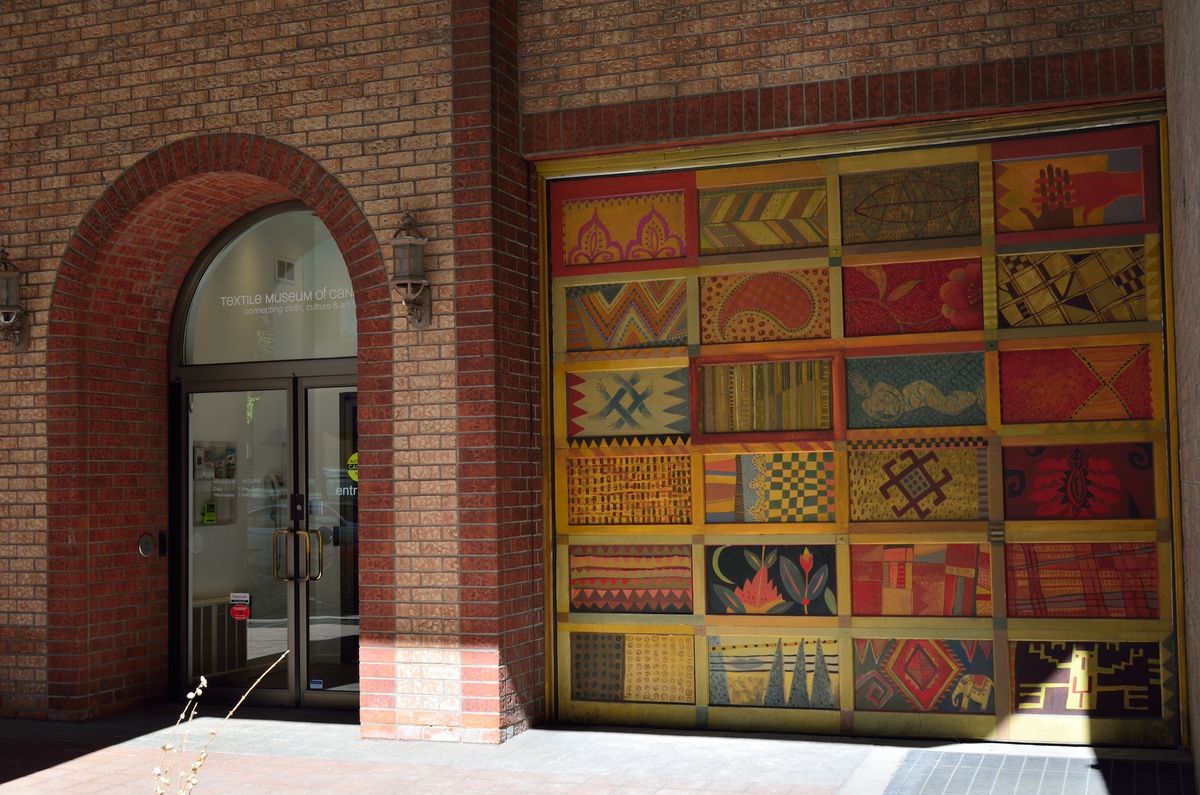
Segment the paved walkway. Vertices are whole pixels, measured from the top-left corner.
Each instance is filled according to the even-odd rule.
[[[531,730],[500,746],[361,740],[356,725],[337,722],[337,715],[248,710],[221,729],[199,774],[197,793],[320,793],[324,795],[400,793],[697,793],[784,793],[798,795],[1195,795],[1191,770],[1184,753],[988,744],[902,743],[776,735],[723,735],[657,731],[550,728]],[[150,793],[176,708],[166,706],[81,724],[0,720],[0,793]],[[198,718],[186,746],[196,748],[218,724],[217,718]]]

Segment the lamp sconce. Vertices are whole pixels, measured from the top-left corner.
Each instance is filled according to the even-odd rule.
[[[0,247],[0,338],[9,341],[20,350],[27,340],[27,330],[28,320],[27,315],[21,304],[20,289],[20,273],[10,258],[6,249]]]
[[[428,241],[415,226],[415,219],[411,212],[405,212],[400,220],[402,224],[392,241],[394,264],[392,286],[400,305],[402,315],[407,318],[411,328],[429,328],[431,321],[431,294],[429,282],[425,275],[423,259],[424,247]]]

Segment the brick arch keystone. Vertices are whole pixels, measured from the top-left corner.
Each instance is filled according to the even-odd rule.
[[[390,360],[392,307],[382,254],[371,225],[344,186],[311,157],[279,142],[249,134],[212,134],[176,141],[153,152],[120,174],[85,214],[66,247],[52,293],[47,334],[48,422],[48,583],[46,715],[76,720],[163,698],[168,686],[168,568],[166,558],[139,558],[134,551],[140,533],[174,532],[168,510],[168,347],[171,319],[182,283],[201,251],[218,233],[249,212],[277,202],[299,199],[325,223],[346,260],[357,303],[361,474],[360,533],[364,542],[384,537],[390,498],[391,458],[388,442],[392,402]]]

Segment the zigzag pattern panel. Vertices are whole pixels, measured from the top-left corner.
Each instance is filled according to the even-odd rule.
[[[1001,392],[1001,415],[1004,423],[1024,423],[1050,421],[1090,421],[1152,418],[1151,371],[1149,346],[1143,345],[1120,345],[1088,348],[1005,351],[1000,352]]]
[[[1002,327],[1048,326],[1137,321],[1144,321],[1148,318],[1145,249],[1141,246],[1032,254],[1002,255],[997,257],[998,310]]]
[[[829,337],[830,329],[829,270],[823,267],[789,271],[712,276],[700,278],[700,337],[703,344],[751,342]]]
[[[709,704],[713,706],[730,706],[833,710],[839,707],[840,659],[837,640],[787,637],[745,637],[712,635],[708,639],[709,673]]]
[[[567,351],[589,351],[678,346],[687,344],[687,283],[681,279],[672,279],[566,287],[565,292],[565,308],[566,346]]]
[[[692,610],[692,558],[690,545],[572,545],[569,549],[570,605],[573,612],[593,612],[665,614],[690,614]]]
[[[979,172],[977,162],[844,175],[841,179],[842,235],[844,244],[863,244],[980,235]]]
[[[824,246],[828,238],[826,187],[824,179],[757,187],[701,190],[699,196],[700,254],[711,254]]]
[[[686,434],[690,431],[689,390],[689,370],[685,367],[570,372],[566,374],[568,437],[617,437]]]
[[[995,713],[993,644],[989,641],[916,639],[855,639],[855,708],[870,711]]]
[[[989,544],[925,543],[921,544],[856,544],[851,546],[852,608],[853,615],[874,616],[912,616],[983,617],[992,616],[991,557]]]
[[[831,361],[813,360],[704,365],[700,366],[702,398],[702,429],[708,433],[755,432],[808,430],[829,430],[832,422],[831,399]]]
[[[1094,718],[1162,718],[1164,695],[1168,692],[1170,675],[1163,665],[1159,644],[1133,642],[1022,641],[1011,644],[1015,714],[1051,715],[1071,715]]]
[[[685,455],[647,455],[586,458],[571,458],[566,461],[567,509],[568,521],[573,525],[662,524],[689,524],[691,520],[691,459]]]
[[[1130,618],[1153,619],[1159,616],[1158,593],[1159,588],[1157,547],[1153,544],[1115,543],[1065,544],[1008,544],[1006,548],[1007,598],[1009,616],[1026,618]]]
[[[832,452],[794,452],[786,453],[710,455],[705,457],[704,482],[706,523],[744,523],[826,522],[835,521],[835,477],[834,456]]]

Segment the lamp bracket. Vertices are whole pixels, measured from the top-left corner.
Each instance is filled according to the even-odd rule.
[[[409,320],[410,327],[417,328],[428,328],[430,324],[430,298],[429,281],[423,278],[407,277],[399,277],[392,280],[392,286],[397,295],[400,308],[401,315]]]

